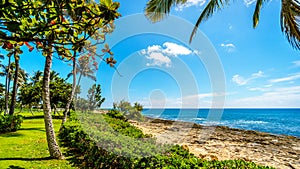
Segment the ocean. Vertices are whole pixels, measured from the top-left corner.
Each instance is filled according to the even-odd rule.
[[[254,130],[279,135],[288,135],[293,136],[300,137],[300,109],[223,109],[159,109],[144,109],[143,113],[145,116],[158,118],[172,120],[178,120],[183,121],[192,122],[204,125],[212,125],[227,126],[233,128],[243,129],[250,130]]]

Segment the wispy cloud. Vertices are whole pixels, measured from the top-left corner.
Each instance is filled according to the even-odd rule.
[[[268,91],[271,89],[260,87],[255,87],[251,88],[248,88],[249,91],[260,91],[263,92]]]
[[[267,84],[269,85],[265,85],[257,87],[248,87],[246,88],[250,91],[258,91],[263,92],[270,91],[273,89],[270,87],[274,86],[271,84]]]
[[[300,86],[291,86],[293,87],[276,88],[272,90],[265,92],[260,95],[252,97],[241,98],[227,102],[226,106],[229,107],[236,107],[261,108],[272,107],[276,108],[281,107],[300,107],[299,96],[300,98]]]
[[[244,4],[248,7],[252,4],[256,2],[258,0],[244,0]]]
[[[300,67],[300,60],[296,60],[298,61],[293,61],[292,63],[294,68],[295,67]]]
[[[232,77],[232,81],[238,85],[240,86],[248,84],[249,82],[253,80],[264,76],[264,73],[261,71],[256,72],[258,73],[253,73],[249,78],[245,78],[237,74]]]
[[[203,6],[206,2],[206,0],[187,0],[186,3],[178,5],[175,9],[177,11],[181,11],[185,8],[187,8],[193,6]]]
[[[220,46],[226,49],[227,52],[233,52],[235,49],[236,48],[234,44],[232,43],[222,43]]]
[[[171,65],[171,57],[174,57],[188,55],[193,53],[194,52],[185,47],[181,45],[174,43],[169,42],[165,42],[162,46],[158,45],[156,45],[148,46],[147,49],[144,49],[140,51],[140,54],[146,57],[149,61],[147,64],[147,66],[163,66],[170,67]]]
[[[233,27],[233,25],[229,23],[228,26],[228,28],[230,31]]]
[[[223,98],[225,96],[229,95],[229,93],[198,93],[200,94],[189,95],[181,97],[175,98],[169,98],[163,97],[158,95],[158,97],[147,98],[141,99],[143,100],[138,102],[142,103],[145,107],[150,108],[164,108],[168,107],[177,108],[197,108],[201,107],[210,108],[212,105],[212,98],[215,97],[219,97]]]
[[[280,78],[274,79],[269,80],[269,82],[273,83],[286,82],[295,80],[300,79],[300,72],[292,75],[288,75],[290,76]]]

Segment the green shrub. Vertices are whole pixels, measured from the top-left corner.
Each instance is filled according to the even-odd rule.
[[[113,109],[111,111],[110,109],[106,115],[108,115],[108,116],[113,118],[122,120],[126,120],[126,119],[123,113],[122,114],[119,110]]]
[[[136,102],[133,106],[128,102],[123,100],[118,103],[114,103],[113,108],[113,110],[117,111],[121,114],[127,119],[139,121],[143,121],[144,120],[144,116],[142,114],[143,106]]]
[[[23,121],[23,117],[20,115],[0,115],[0,133],[13,132],[21,128],[21,124]]]
[[[118,113],[116,118],[112,118],[112,114],[106,115],[87,113],[81,113],[76,116],[72,113],[69,121],[65,123],[58,136],[60,140],[61,145],[68,148],[66,156],[68,156],[72,164],[80,168],[120,168],[124,169],[143,168],[147,168],[151,169],[160,168],[172,169],[179,168],[186,169],[203,168],[227,168],[238,169],[242,168],[247,169],[265,169],[270,167],[264,167],[251,163],[240,160],[216,161],[208,161],[198,158],[185,149],[178,145],[164,145],[156,144],[154,139],[146,139],[150,137],[144,134],[138,129],[126,121],[120,119]],[[105,144],[113,148],[102,146]],[[116,112],[111,112],[115,115],[116,115]],[[146,138],[145,142],[141,141]]]

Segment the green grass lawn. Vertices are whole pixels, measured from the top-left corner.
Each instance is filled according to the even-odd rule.
[[[58,168],[62,169],[69,168],[74,168],[69,164],[67,160],[58,160],[50,159],[49,156],[43,119],[39,118],[37,119],[24,119],[21,129],[16,132],[8,133],[4,134],[0,134],[0,169],[17,169],[26,168],[24,169],[32,168],[36,169],[43,168]],[[57,134],[62,120],[54,119],[54,126]],[[26,113],[25,116],[32,116],[31,113]],[[36,113],[39,115],[42,113]]]

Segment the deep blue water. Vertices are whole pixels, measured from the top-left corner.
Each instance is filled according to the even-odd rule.
[[[225,110],[217,109],[145,109],[143,112],[144,115],[151,117],[173,120],[178,120],[192,122],[204,125],[215,125],[228,126],[228,127],[266,132],[274,134],[285,135],[289,135],[293,136],[300,137],[300,109],[223,109]]]

